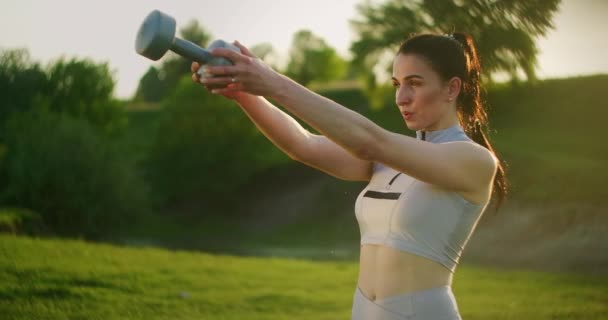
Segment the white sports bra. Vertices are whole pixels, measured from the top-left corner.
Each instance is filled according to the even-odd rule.
[[[381,244],[422,256],[437,262],[454,272],[462,252],[488,202],[477,204],[471,203],[459,194],[416,179],[379,163],[373,163],[373,175],[369,183],[358,196],[355,203],[355,212],[361,235],[361,244]],[[464,132],[460,125],[455,125],[445,129],[425,132],[416,131],[417,138],[433,143],[440,143],[454,141],[472,141]]]

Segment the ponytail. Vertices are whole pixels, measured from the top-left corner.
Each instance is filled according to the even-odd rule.
[[[507,191],[507,183],[504,166],[504,161],[498,157],[488,138],[488,118],[487,113],[481,101],[481,88],[480,84],[481,68],[480,60],[472,38],[469,34],[455,32],[452,36],[461,45],[464,50],[465,62],[465,76],[462,91],[458,98],[459,115],[461,124],[467,134],[477,143],[488,149],[498,160],[498,167],[494,178],[493,193],[496,197],[496,209],[498,209],[506,197]]]

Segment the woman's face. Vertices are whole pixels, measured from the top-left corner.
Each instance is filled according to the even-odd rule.
[[[407,127],[411,130],[425,130],[430,131],[440,129],[451,125],[453,120],[457,120],[455,109],[455,99],[454,92],[450,92],[449,85],[440,78],[439,74],[432,69],[425,59],[417,55],[409,54],[399,54],[394,58],[392,79],[396,92],[396,103],[406,123]]]

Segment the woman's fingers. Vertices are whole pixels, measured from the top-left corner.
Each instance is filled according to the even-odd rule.
[[[214,56],[223,57],[231,61],[235,64],[239,62],[249,62],[250,59],[251,58],[236,51],[235,51],[225,48],[215,48],[210,52]]]
[[[195,82],[199,82],[200,80],[200,76],[197,72],[200,66],[201,65],[197,62],[192,62],[191,66],[192,76],[192,80]]]
[[[203,74],[210,76],[225,76],[238,74],[240,69],[239,67],[232,65],[224,65],[222,66],[204,66]]]
[[[220,94],[224,95],[240,91],[241,89],[239,85],[237,84],[231,84],[227,86],[222,88],[215,88],[211,89],[211,93],[216,94]]]
[[[202,77],[199,82],[206,85],[223,85],[223,86],[236,83],[237,79],[233,77]]]
[[[256,56],[247,48],[239,42],[235,40],[233,44],[239,48],[244,55],[254,58],[256,58]]]
[[[191,67],[191,71],[194,73],[196,73],[199,68],[200,68],[200,64],[197,62],[192,62]]]
[[[192,62],[191,67],[193,81],[198,82],[213,93],[222,95],[231,96],[240,91],[244,91],[244,83],[238,79],[238,75],[242,76],[248,72],[248,68],[254,65],[250,64],[256,56],[247,48],[237,41],[233,45],[238,46],[241,52],[239,52],[224,48],[216,48],[211,51],[212,55],[225,58],[233,62],[233,65],[202,65],[197,62]]]

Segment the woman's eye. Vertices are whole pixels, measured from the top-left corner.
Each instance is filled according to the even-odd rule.
[[[393,87],[398,88],[400,86],[399,83],[394,82],[393,85]]]
[[[420,82],[416,81],[411,81],[410,80],[409,85],[415,87],[420,86]]]

